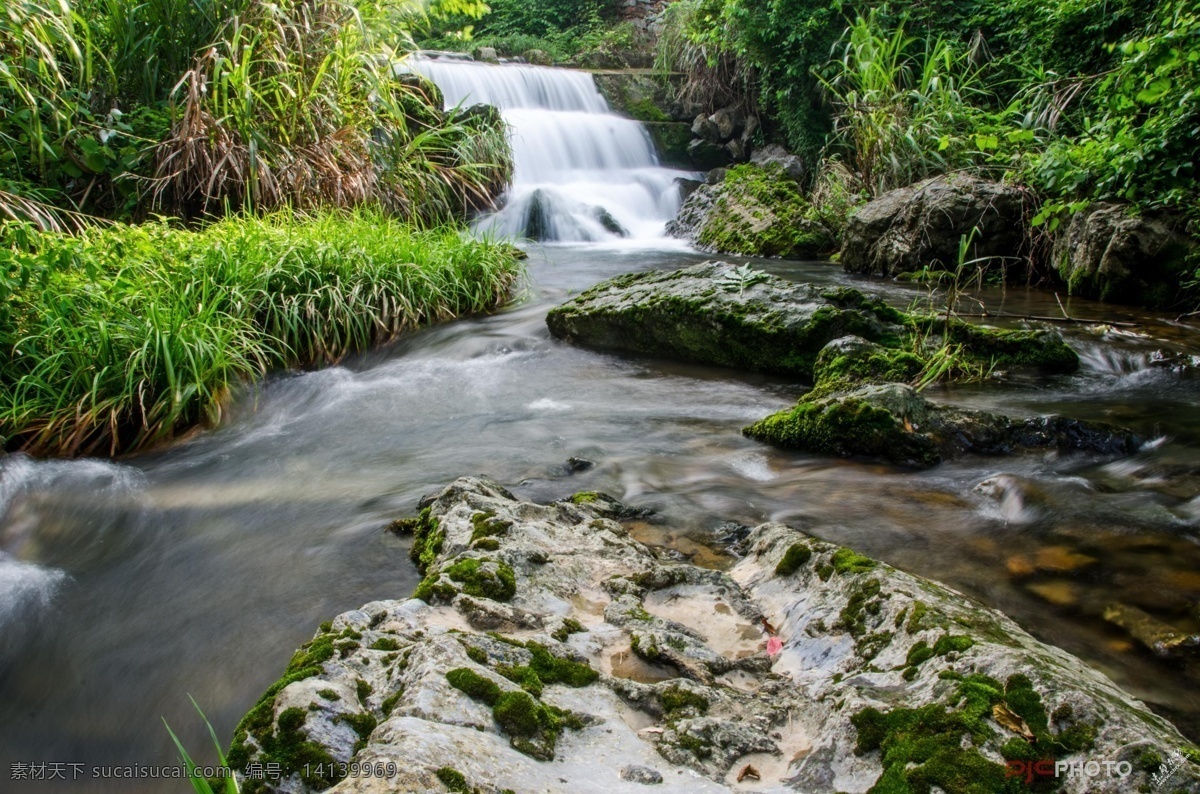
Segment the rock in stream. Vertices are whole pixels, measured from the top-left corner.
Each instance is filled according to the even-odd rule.
[[[421,518],[400,525],[414,532],[414,556],[424,568],[423,599],[374,600],[325,624],[238,727],[229,758],[235,769],[280,769],[281,778],[245,778],[243,792],[310,792],[481,791],[485,792],[660,791],[1016,791],[1025,772],[1093,761],[1113,774],[1059,776],[1062,792],[1118,792],[1150,784],[1148,760],[1195,749],[1169,724],[1074,656],[1035,640],[1005,616],[941,585],[902,572],[789,526],[770,522],[752,529],[739,544],[740,560],[728,573],[661,559],[614,519],[626,510],[612,498],[589,493],[548,505],[521,502],[494,481],[460,478],[431,500]],[[1170,790],[1199,791],[1190,765],[1173,773]]]

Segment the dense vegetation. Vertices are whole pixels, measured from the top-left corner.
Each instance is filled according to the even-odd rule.
[[[7,444],[39,453],[76,454],[133,450],[171,436],[198,423],[217,420],[230,387],[275,367],[329,363],[423,323],[491,308],[506,296],[518,269],[513,256],[500,245],[463,239],[454,229],[417,232],[372,210],[352,213],[326,213],[298,222],[291,214],[229,218],[196,231],[180,230],[162,222],[86,229],[76,235],[34,232],[30,226],[9,226],[0,256],[0,273],[13,274],[13,281],[0,282],[0,346],[13,354],[0,361],[0,434]]]
[[[1169,209],[1191,219],[1193,229],[1200,218],[1195,142],[1200,131],[1200,7],[1192,0],[1058,0],[980,0],[871,7],[845,0],[678,0],[669,9],[659,54],[659,65],[688,72],[693,90],[726,91],[731,83],[742,88],[742,102],[758,108],[766,122],[761,135],[777,138],[822,167],[813,170],[818,195],[868,197],[930,175],[966,169],[1030,186],[1045,200],[1034,224],[1052,230],[1093,200],[1122,200],[1139,210]]]
[[[393,67],[412,49],[412,34],[435,16],[472,10],[465,0],[445,0],[429,9],[407,0],[138,0],[13,0],[0,15],[0,443],[41,454],[116,454],[167,439],[197,423],[216,420],[230,387],[273,368],[326,363],[421,323],[493,307],[505,296],[518,266],[506,246],[466,239],[454,224],[495,197],[509,180],[511,165],[504,124],[495,112],[446,113],[436,87]]]
[[[420,43],[423,48],[459,51],[477,51],[482,47],[492,47],[502,56],[519,56],[532,51],[541,51],[551,60],[559,62],[575,59],[586,63],[590,54],[602,55],[628,51],[639,45],[639,38],[632,26],[620,22],[616,12],[617,4],[611,0],[492,0],[476,14],[474,8],[439,16],[426,30]]]

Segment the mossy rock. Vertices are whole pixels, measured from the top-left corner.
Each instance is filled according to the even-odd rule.
[[[818,220],[812,205],[805,199],[798,184],[786,174],[778,162],[765,165],[743,164],[729,169],[723,181],[715,185],[707,186],[688,198],[676,222],[668,226],[670,234],[691,240],[703,250],[752,256],[809,259],[827,256],[837,248],[837,241]],[[702,212],[692,212],[687,203],[704,206]]]
[[[864,457],[919,468],[935,465],[945,458],[969,453],[1001,454],[1024,448],[1055,448],[1065,451],[1085,451],[1109,455],[1132,454],[1142,441],[1129,430],[1057,416],[1014,419],[999,415],[931,403],[906,384],[867,385],[844,394],[823,395],[819,392],[801,399],[796,406],[772,415],[744,429],[746,436],[780,447],[843,457]]]
[[[764,273],[715,261],[669,272],[657,271],[623,275],[597,285],[549,313],[546,321],[553,335],[597,349],[626,351],[789,376],[811,380],[817,353],[830,341],[850,334],[893,347],[900,344],[902,315],[879,300],[849,288],[831,289],[814,285],[792,283]]]

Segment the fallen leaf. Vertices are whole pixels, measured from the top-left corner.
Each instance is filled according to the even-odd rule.
[[[912,433],[914,430],[912,423],[906,418],[903,421],[903,425],[906,432]]]
[[[761,780],[761,777],[756,768],[751,765],[747,764],[739,773],[737,777],[737,782],[741,782],[746,779]]]
[[[763,629],[770,635],[774,636],[778,633],[771,623],[764,617],[762,617],[761,621]]]
[[[773,656],[777,655],[782,651],[783,645],[782,640],[774,636],[768,640],[766,648],[768,656]]]
[[[1024,720],[1002,703],[998,703],[993,706],[993,718],[1002,726],[1009,730],[1019,734],[1024,738],[1031,741],[1035,738],[1032,732]]]

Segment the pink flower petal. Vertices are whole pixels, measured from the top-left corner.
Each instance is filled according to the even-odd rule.
[[[768,639],[767,646],[767,652],[768,656],[773,656],[777,655],[782,651],[783,645],[782,641],[777,637],[773,636]]]

